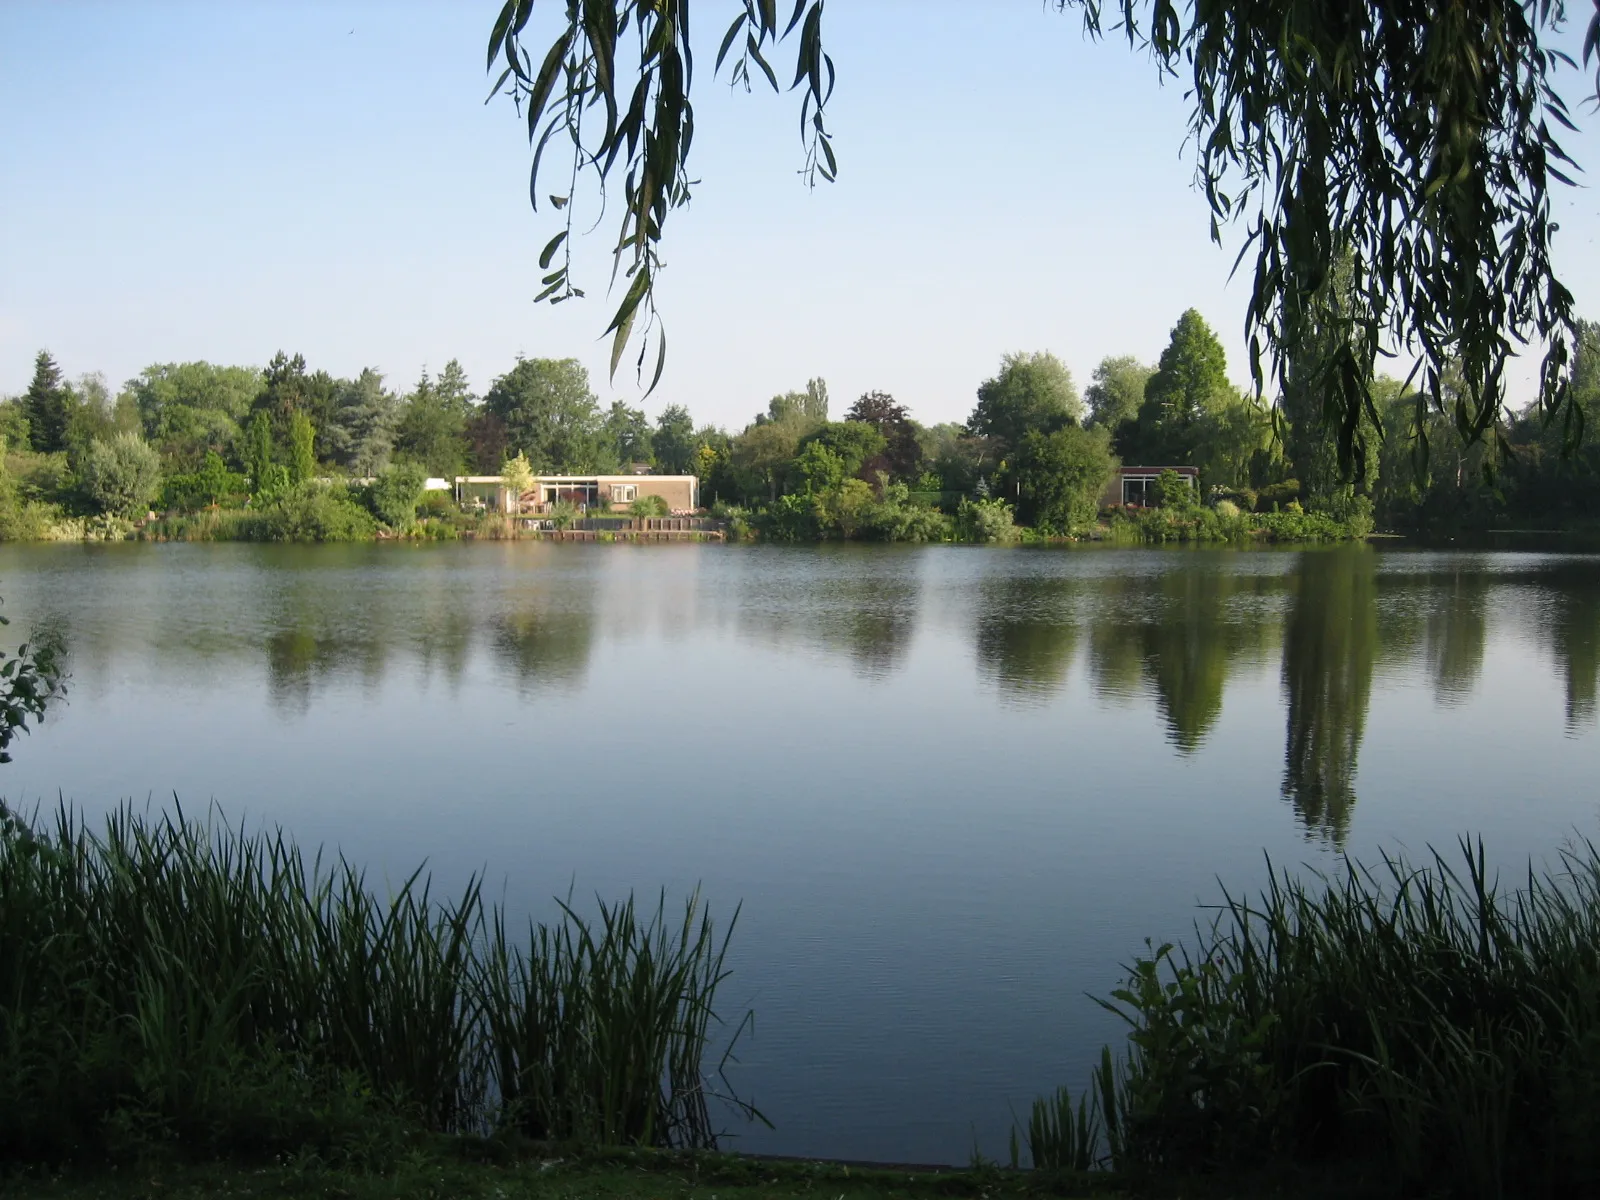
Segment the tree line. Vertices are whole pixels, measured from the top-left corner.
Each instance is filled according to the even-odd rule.
[[[1156,364],[1125,355],[1102,358],[1081,394],[1067,365],[1048,352],[1007,354],[978,388],[966,422],[923,425],[892,394],[863,392],[836,419],[823,378],[775,396],[739,431],[697,423],[684,405],[667,405],[654,419],[621,401],[602,407],[576,359],[520,359],[478,396],[457,360],[399,393],[372,367],[344,380],[281,351],[262,369],[197,362],[151,365],[114,394],[96,373],[68,381],[54,357],[41,350],[27,392],[0,400],[0,434],[9,450],[0,479],[0,536],[38,536],[37,525],[57,515],[135,520],[151,509],[186,512],[280,502],[331,476],[367,480],[366,504],[377,521],[400,528],[415,516],[424,477],[500,473],[516,457],[536,472],[582,474],[642,470],[699,476],[705,501],[769,539],[999,540],[1022,526],[1047,535],[1076,535],[1102,522],[1101,497],[1118,464],[1197,467],[1201,486],[1187,527],[1199,537],[1216,513],[1264,515],[1283,510],[1404,529],[1511,519],[1570,523],[1600,507],[1600,420],[1588,420],[1574,452],[1536,407],[1509,419],[1505,439],[1464,444],[1449,402],[1443,412],[1400,380],[1382,375],[1366,384],[1375,400],[1352,437],[1362,452],[1342,463],[1335,430],[1323,419],[1331,385],[1312,371],[1290,373],[1276,405],[1230,382],[1224,349],[1199,312],[1181,313]],[[1581,321],[1568,383],[1574,411],[1600,415],[1600,324]]]

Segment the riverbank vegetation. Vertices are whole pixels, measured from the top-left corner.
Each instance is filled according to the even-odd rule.
[[[420,873],[380,892],[351,864],[305,855],[285,836],[118,810],[97,834],[67,811],[46,828],[0,810],[0,1161],[115,1160],[174,1145],[192,1153],[254,1158],[312,1152],[327,1161],[391,1156],[420,1134],[503,1132],[538,1141],[707,1147],[715,1143],[716,1063],[705,1061],[714,1041],[730,1047],[741,1025],[722,1026],[714,1007],[727,941],[694,896],[675,917],[666,905],[602,904],[593,920],[564,904],[559,920],[518,930],[469,883],[456,898],[438,899]]]
[[[456,898],[437,898],[419,873],[383,898],[343,859],[327,869],[284,837],[122,809],[97,833],[66,811],[49,826],[0,816],[0,1157],[15,1164],[291,1163],[314,1172],[433,1171],[453,1155],[483,1156],[505,1169],[529,1154],[579,1162],[604,1147],[714,1148],[724,1093],[712,1055],[744,1027],[720,1023],[714,1005],[732,924],[719,936],[695,898],[681,912],[603,904],[592,922],[564,904],[560,919],[517,936],[470,882]],[[1105,1050],[1086,1091],[1041,1097],[1000,1161],[1038,1171],[1029,1187],[1158,1194],[1174,1180],[1231,1181],[1232,1192],[1251,1177],[1338,1180],[1371,1195],[1587,1195],[1600,1181],[1595,1131],[1600,1073],[1600,850],[1580,844],[1511,891],[1498,887],[1481,846],[1463,842],[1459,856],[1347,866],[1331,878],[1277,872],[1255,899],[1229,896],[1185,946],[1149,945],[1105,1004],[1129,1023],[1128,1045]],[[31,1186],[42,1194],[72,1187],[47,1174]],[[757,1116],[732,1098],[726,1116]]]
[[[1193,309],[1181,315],[1156,366],[1125,356],[1104,358],[1081,396],[1068,368],[1051,354],[1010,354],[979,388],[965,424],[921,425],[894,396],[869,391],[834,420],[824,380],[775,397],[738,433],[696,423],[682,406],[667,406],[655,421],[619,402],[604,412],[575,360],[521,360],[477,398],[458,363],[396,395],[375,369],[343,381],[280,353],[263,370],[198,363],[153,365],[115,393],[95,374],[68,383],[54,359],[41,351],[27,394],[0,402],[0,540],[147,538],[201,540],[323,541],[503,534],[499,518],[461,512],[448,489],[427,490],[426,481],[526,465],[529,473],[695,473],[704,501],[735,535],[774,541],[1321,541],[1363,537],[1374,528],[1423,531],[1583,525],[1600,501],[1600,325],[1581,322],[1568,383],[1573,412],[1587,417],[1578,436],[1531,411],[1508,418],[1504,438],[1464,444],[1451,414],[1389,377],[1370,381],[1376,402],[1360,433],[1374,451],[1344,471],[1333,431],[1322,425],[1318,386],[1296,379],[1274,408],[1230,383],[1221,343]],[[1106,504],[1118,464],[1196,468],[1196,483],[1157,488],[1138,505]]]
[[[1392,1179],[1400,1193],[1480,1197],[1593,1195],[1600,1177],[1600,851],[1588,843],[1566,849],[1546,872],[1532,870],[1514,891],[1499,888],[1480,844],[1462,842],[1460,856],[1434,855],[1422,865],[1387,858],[1376,871],[1351,863],[1330,879],[1277,874],[1253,900],[1225,895],[1216,920],[1183,946],[1151,946],[1107,1004],[1129,1023],[1129,1046],[1120,1054],[1107,1049],[1089,1090],[1075,1099],[1066,1091],[1036,1103],[1029,1138],[1035,1163],[1222,1173],[1281,1159],[1306,1166],[1366,1164]]]

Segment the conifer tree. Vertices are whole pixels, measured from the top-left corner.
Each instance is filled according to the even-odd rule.
[[[33,450],[48,453],[65,449],[67,428],[70,416],[71,394],[63,379],[59,366],[48,351],[41,350],[37,355],[34,377],[23,399],[24,408],[28,418],[30,443]]]

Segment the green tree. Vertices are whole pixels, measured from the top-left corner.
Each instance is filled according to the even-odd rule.
[[[1444,13],[1435,3],[1334,5],[1318,0],[1265,0],[1252,6],[1125,2],[1110,6],[1116,30],[1155,58],[1160,73],[1189,74],[1187,136],[1214,229],[1247,215],[1255,265],[1246,333],[1279,367],[1299,341],[1301,313],[1345,252],[1371,314],[1367,338],[1420,349],[1435,402],[1447,363],[1459,362],[1467,396],[1465,436],[1478,439],[1501,419],[1507,363],[1523,345],[1547,344],[1540,395],[1548,411],[1557,409],[1574,320],[1572,293],[1557,280],[1552,260],[1552,187],[1571,180],[1571,161],[1552,131],[1574,127],[1555,76],[1570,59],[1557,46],[1566,18],[1565,6],[1506,0],[1462,0]],[[549,47],[526,43],[528,0],[507,0],[489,35],[488,69],[501,70],[493,90],[509,93],[538,147],[528,194],[542,197],[540,165],[563,181],[552,206],[561,225],[540,258],[545,287],[538,299],[559,302],[581,292],[571,277],[572,236],[580,210],[567,181],[602,189],[614,170],[622,179],[615,271],[630,281],[611,320],[613,370],[632,337],[657,338],[656,379],[665,360],[653,289],[662,267],[660,244],[671,210],[690,202],[689,148],[694,141],[687,1],[605,0],[569,5]],[[798,0],[796,7],[728,0],[734,16],[718,57],[735,84],[765,77],[777,91],[780,77],[768,59],[793,32],[806,178],[834,179],[838,167],[825,117],[836,74],[822,37],[823,0]],[[1055,8],[1081,13],[1086,33],[1100,36],[1104,0],[1056,0]],[[1599,7],[1583,44],[1586,65],[1600,50]],[[541,155],[552,140],[573,145],[572,161]],[[906,25],[937,18],[925,7],[907,10]],[[1356,425],[1360,397],[1354,397],[1340,436]],[[610,119],[583,121],[602,103]]]
[[[1013,353],[1004,356],[999,373],[979,386],[977,404],[966,425],[973,434],[998,439],[1008,450],[1018,447],[1029,433],[1048,434],[1079,420],[1084,408],[1067,367],[1053,354],[1045,352],[1029,354]]]
[[[208,452],[197,472],[168,475],[162,495],[164,506],[190,512],[209,506],[216,507],[227,497],[248,493],[249,481],[242,475],[229,470],[221,456],[214,452]]]
[[[893,479],[903,481],[914,480],[922,469],[923,457],[915,423],[910,419],[907,409],[886,392],[873,391],[862,394],[844,416],[846,422],[868,424],[875,428],[884,440],[882,469],[887,470]]]
[[[468,461],[472,469],[480,473],[495,473],[505,457],[510,444],[506,424],[498,415],[481,407],[468,418],[465,429]]]
[[[663,409],[658,419],[653,436],[653,448],[658,465],[665,474],[682,474],[691,472],[697,447],[693,423],[688,410],[682,405],[670,405]]]
[[[470,408],[454,387],[446,388],[443,377],[436,385],[424,370],[415,388],[405,400],[397,422],[395,448],[397,455],[421,464],[431,473],[447,479],[463,472],[467,454],[466,431]],[[451,363],[459,372],[459,364]]]
[[[500,472],[503,483],[510,495],[510,506],[513,511],[520,511],[522,498],[535,485],[536,473],[526,455],[520,452],[505,461]]]
[[[1002,450],[996,440],[971,434],[964,425],[945,423],[922,429],[918,435],[924,457],[940,480],[942,490],[975,497],[980,485],[986,486],[998,466]]]
[[[844,475],[866,477],[870,471],[883,469],[886,438],[874,424],[852,420],[824,423],[800,439],[799,446],[803,448],[813,443],[819,443],[835,454],[842,465]]]
[[[378,518],[393,529],[402,530],[414,523],[418,506],[422,500],[426,478],[425,469],[415,464],[399,464],[384,468],[375,478],[368,491],[370,507]]]
[[[1125,462],[1189,465],[1199,449],[1201,423],[1211,410],[1235,396],[1227,379],[1225,350],[1202,316],[1193,308],[1185,311],[1174,327],[1155,372],[1148,381],[1136,423],[1122,428],[1117,447]]]
[[[78,462],[92,440],[108,440],[123,432],[139,432],[140,424],[131,396],[124,395],[119,402],[113,400],[104,376],[98,373],[87,373],[80,376],[75,385],[67,387],[68,411],[66,432],[62,442],[74,462]]]
[[[1126,422],[1136,419],[1145,394],[1145,389],[1154,369],[1141,363],[1133,356],[1107,356],[1096,367],[1084,396],[1089,414],[1085,425],[1105,428],[1114,433]]]
[[[373,477],[387,465],[393,450],[395,429],[400,415],[397,398],[384,388],[382,373],[367,367],[356,380],[344,383],[339,390],[332,428],[326,438],[333,460],[359,477]]]
[[[41,350],[36,357],[34,374],[22,402],[28,420],[31,449],[43,453],[59,452],[67,448],[66,438],[71,409],[71,396],[58,365],[48,351]]]
[[[765,422],[752,425],[734,439],[730,448],[730,461],[740,493],[747,498],[765,493],[768,500],[776,500],[785,483],[789,469],[798,449],[799,431],[793,422]]]
[[[310,418],[306,413],[296,411],[290,420],[289,467],[290,483],[301,484],[311,479],[316,475],[315,440],[315,429]]]
[[[847,476],[845,463],[838,454],[821,441],[811,441],[802,446],[794,461],[793,468],[800,490],[807,495],[818,495],[838,488]]]
[[[21,397],[8,396],[0,399],[0,441],[6,446],[19,449],[27,449],[29,445],[29,426],[26,409]]]
[[[1246,488],[1252,486],[1263,456],[1268,456],[1273,442],[1272,415],[1253,393],[1243,392],[1231,387],[1212,396],[1208,407],[1195,425],[1192,464],[1199,467],[1206,487]]]
[[[1354,284],[1349,256],[1339,259],[1323,286],[1309,298],[1299,319],[1300,335],[1286,357],[1280,406],[1286,419],[1285,450],[1307,508],[1343,516],[1355,490],[1366,491],[1367,459],[1375,428],[1366,403],[1372,396],[1375,351],[1366,335],[1368,313]],[[1343,431],[1340,423],[1353,414],[1357,417],[1354,427]]]
[[[258,492],[271,490],[270,484],[274,477],[275,450],[270,417],[266,410],[257,410],[253,415],[246,434],[245,447],[241,457],[253,489]]]
[[[80,473],[80,487],[99,512],[126,518],[135,518],[146,513],[162,485],[159,455],[135,433],[122,433],[108,440],[94,439],[87,446]]]
[[[484,399],[483,408],[503,420],[508,447],[526,455],[536,471],[543,473],[580,473],[594,470],[605,456],[603,422],[597,400],[590,389],[587,371],[576,359],[523,359],[509,372],[495,380]]]
[[[651,464],[654,460],[653,433],[648,419],[642,410],[629,407],[620,400],[613,403],[605,419],[604,431],[612,456],[620,467],[625,470],[635,463]]]
[[[263,386],[254,403],[254,408],[266,410],[271,420],[275,442],[287,444],[293,412],[304,412],[311,420],[318,434],[325,440],[317,449],[317,457],[337,461],[338,453],[334,445],[340,436],[335,416],[349,385],[335,379],[325,371],[309,372],[303,356],[299,354],[290,357],[279,351],[269,363],[262,377]]]
[[[1117,464],[1111,453],[1109,436],[1103,429],[1089,430],[1070,424],[1049,433],[1031,432],[1024,436],[1009,467],[1004,483],[1015,500],[1024,522],[1045,531],[1066,534],[1095,520],[1099,499]]]
[[[209,452],[226,453],[236,442],[264,385],[261,373],[253,368],[218,366],[205,361],[182,363],[152,364],[124,386],[136,406],[145,438],[156,447],[168,464],[181,470],[195,470]]]
[[[793,391],[773,397],[765,414],[757,417],[757,423],[768,421],[780,423],[797,422],[807,425],[819,424],[827,421],[829,414],[829,399],[826,381],[820,378],[814,378],[808,381],[806,389],[802,391]]]

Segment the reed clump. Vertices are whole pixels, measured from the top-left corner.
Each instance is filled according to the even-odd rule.
[[[142,1153],[159,1144],[203,1154],[317,1153],[325,1158],[382,1159],[416,1134],[508,1131],[587,1144],[710,1148],[717,1141],[710,1108],[726,1057],[706,1070],[713,1038],[732,1046],[744,1024],[722,1031],[714,1006],[732,926],[719,938],[697,895],[686,900],[681,923],[669,917],[664,894],[652,909],[603,902],[594,921],[563,904],[560,920],[513,935],[500,909],[485,904],[476,879],[451,899],[437,900],[419,872],[382,900],[351,863],[308,858],[280,831],[263,833],[120,808],[96,831],[64,807],[46,827],[0,808],[0,1160],[60,1160]],[[728,1095],[737,1112],[760,1116]]]
[[[1600,1194],[1600,855],[1590,843],[1563,851],[1556,865],[1503,889],[1486,866],[1483,845],[1462,841],[1459,858],[1432,853],[1421,867],[1390,857],[1372,871],[1349,861],[1339,874],[1303,879],[1279,872],[1254,901],[1225,895],[1216,920],[1187,947],[1155,946],[1132,964],[1127,982],[1104,1004],[1128,1020],[1129,1045],[1119,1060],[1106,1050],[1086,1100],[1074,1106],[1064,1093],[1036,1102],[1029,1141],[1036,1166],[1081,1166],[1085,1141],[1095,1142],[1102,1165],[1167,1171],[1232,1170],[1271,1161],[1371,1163],[1410,1192],[1480,1197]]]

